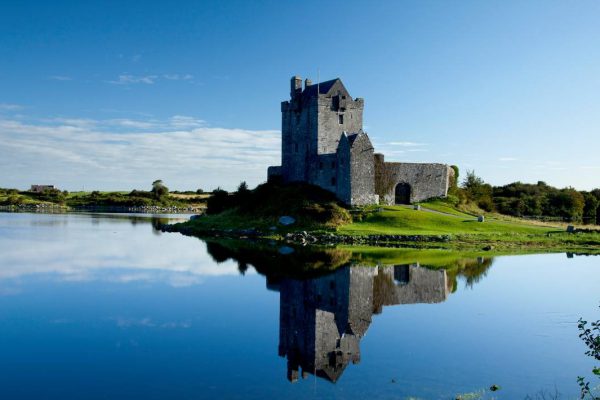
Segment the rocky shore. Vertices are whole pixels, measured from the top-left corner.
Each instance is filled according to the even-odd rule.
[[[342,235],[331,233],[311,233],[304,231],[292,232],[280,236],[280,240],[289,243],[301,245],[344,245],[393,246],[400,243],[446,243],[451,241],[452,237],[448,235],[366,235],[358,236]],[[268,233],[262,232],[253,228],[237,230],[235,229],[226,229],[224,230],[214,229],[198,232],[191,228],[186,226],[166,224],[160,227],[161,231],[166,232],[178,232],[190,236],[196,236],[209,238],[248,239],[267,238],[271,239],[278,234],[274,230]]]

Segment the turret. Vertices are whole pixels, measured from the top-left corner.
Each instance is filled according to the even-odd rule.
[[[296,94],[302,91],[302,78],[299,76],[295,76],[291,78],[291,88],[290,97],[293,98],[297,95]]]

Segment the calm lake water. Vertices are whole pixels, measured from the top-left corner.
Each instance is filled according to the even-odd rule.
[[[413,251],[403,255],[408,262],[386,263],[386,257],[334,251],[314,255],[301,249],[249,246],[238,248],[171,233],[159,233],[154,227],[166,221],[142,216],[71,214],[0,214],[0,398],[5,399],[368,399],[453,399],[460,393],[481,394],[483,398],[517,399],[557,390],[567,399],[578,397],[577,375],[589,375],[595,361],[584,355],[586,348],[578,337],[577,318],[600,319],[600,257],[563,254],[535,255],[460,260],[435,253],[435,257]],[[448,270],[427,268],[428,263],[437,265],[447,258]],[[493,383],[502,387],[495,394],[485,390]]]

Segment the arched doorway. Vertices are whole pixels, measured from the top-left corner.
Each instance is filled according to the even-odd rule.
[[[411,186],[407,183],[398,183],[395,189],[395,204],[410,204],[411,192]]]

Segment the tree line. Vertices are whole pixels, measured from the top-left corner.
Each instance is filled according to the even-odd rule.
[[[511,183],[503,186],[492,186],[476,175],[474,171],[467,171],[466,177],[460,185],[455,185],[450,191],[450,197],[459,203],[473,203],[485,211],[494,212],[519,217],[546,218],[554,218],[572,222],[581,222],[591,224],[600,224],[600,189],[595,189],[591,191],[579,191],[571,187],[561,189],[553,187],[542,181],[533,184],[518,182]]]

